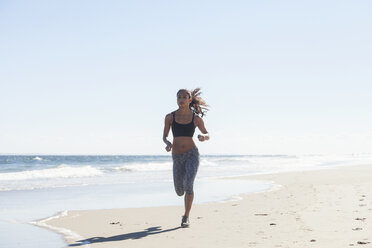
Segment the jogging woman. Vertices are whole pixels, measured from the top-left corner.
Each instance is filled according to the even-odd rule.
[[[209,135],[204,125],[202,117],[208,109],[206,107],[208,106],[200,96],[200,87],[190,92],[185,89],[180,89],[177,93],[177,99],[178,109],[166,115],[163,136],[163,140],[165,143],[167,152],[172,151],[173,165],[173,177],[175,190],[178,196],[184,195],[185,212],[182,217],[181,226],[184,227],[190,227],[189,216],[194,196],[193,185],[199,165],[199,152],[192,138],[196,127],[198,127],[203,135],[198,135],[198,140],[202,142],[209,139]],[[173,144],[167,140],[170,128],[172,129],[173,139]]]

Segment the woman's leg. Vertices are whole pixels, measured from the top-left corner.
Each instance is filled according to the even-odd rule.
[[[184,198],[185,206],[185,212],[184,216],[189,217],[190,211],[191,211],[192,203],[194,198],[194,194],[185,194]]]
[[[185,163],[184,158],[182,155],[178,154],[174,154],[172,155],[173,161],[173,175],[174,187],[176,192],[178,196],[182,196],[184,193],[184,180],[186,171],[185,170]]]
[[[184,187],[186,192],[184,200],[185,204],[185,214],[184,216],[188,217],[191,209],[194,197],[193,185],[198,170],[199,164],[199,153],[197,148],[194,148],[187,159],[185,167],[186,172],[185,179],[185,183]]]

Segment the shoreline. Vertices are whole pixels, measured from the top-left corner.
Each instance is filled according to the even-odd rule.
[[[219,247],[289,247],[293,246],[310,247],[340,247],[360,245],[371,246],[372,221],[372,183],[367,175],[372,175],[372,165],[354,165],[334,167],[318,170],[256,175],[229,178],[244,180],[250,179],[267,181],[281,186],[274,190],[239,195],[240,200],[197,204],[193,206],[190,218],[192,227],[187,229],[179,229],[180,216],[183,212],[183,206],[169,206],[136,208],[66,211],[45,219],[34,221],[31,224],[59,233],[67,244],[72,246],[95,247],[111,247],[115,245],[123,245],[127,247],[147,247],[156,243],[165,247],[170,247],[176,245],[180,247],[200,247],[208,245]],[[191,243],[185,242],[191,238]]]

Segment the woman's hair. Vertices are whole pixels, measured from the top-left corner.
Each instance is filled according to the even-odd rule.
[[[206,103],[200,96],[202,92],[200,92],[200,88],[193,89],[195,90],[190,91],[186,89],[180,89],[177,93],[177,97],[180,92],[185,92],[188,94],[189,98],[192,98],[192,100],[189,106],[189,107],[192,111],[198,115],[202,115],[200,116],[203,117],[209,109],[206,107],[210,107]]]

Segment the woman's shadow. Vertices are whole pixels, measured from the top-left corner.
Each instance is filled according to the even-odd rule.
[[[162,230],[160,226],[156,226],[158,227],[150,227],[143,231],[124,234],[105,238],[106,237],[94,237],[82,240],[76,241],[78,243],[72,244],[70,244],[69,247],[85,245],[87,244],[94,243],[106,242],[119,241],[130,239],[140,239],[150,235],[159,234],[161,233],[173,231],[179,229],[180,227],[171,228],[171,229]]]

